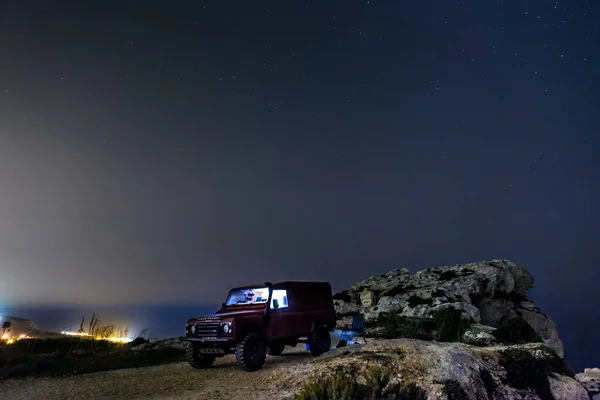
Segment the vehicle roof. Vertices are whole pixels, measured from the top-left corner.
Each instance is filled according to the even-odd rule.
[[[331,287],[331,283],[324,281],[293,281],[281,281],[270,284],[275,288],[279,287],[300,286],[326,286]],[[250,285],[246,285],[232,288],[231,290],[250,289],[266,287],[266,283],[259,283],[261,284]]]

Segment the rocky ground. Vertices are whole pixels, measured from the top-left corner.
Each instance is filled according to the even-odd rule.
[[[217,360],[212,368],[204,370],[195,370],[186,363],[177,363],[137,369],[125,369],[101,373],[96,373],[60,378],[30,378],[19,380],[0,381],[0,399],[23,400],[67,400],[84,398],[89,399],[123,400],[136,399],[163,400],[180,400],[221,399],[234,400],[261,399],[266,398],[277,399],[289,393],[282,381],[290,377],[294,371],[312,359],[309,353],[299,348],[289,348],[284,355],[276,357],[268,357],[265,368],[254,373],[243,372],[236,367],[234,356],[227,356]]]
[[[136,369],[129,369],[59,378],[32,378],[0,382],[0,398],[15,400],[35,400],[106,399],[194,400],[205,399],[225,400],[268,399],[292,400],[308,382],[314,382],[341,369],[359,382],[364,382],[370,368],[376,366],[388,374],[389,382],[383,385],[397,395],[411,384],[418,390],[412,400],[494,399],[533,400],[589,400],[587,389],[567,372],[555,353],[541,343],[510,346],[478,347],[464,344],[432,342],[412,339],[394,339],[390,340],[371,340],[365,345],[351,345],[331,351],[317,358],[312,357],[300,347],[287,349],[283,356],[269,357],[264,369],[250,373],[238,369],[232,356],[228,356],[218,360],[213,367],[205,370],[194,370],[185,363],[179,363]],[[586,379],[590,380],[596,371],[589,370]],[[326,381],[327,386],[333,385],[330,381]]]

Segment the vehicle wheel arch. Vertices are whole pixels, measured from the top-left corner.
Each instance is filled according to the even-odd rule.
[[[248,334],[253,333],[254,333],[263,337],[265,336],[265,329],[261,326],[257,324],[248,324],[250,325],[246,325],[238,332],[236,332],[236,338],[238,342],[245,338]]]
[[[310,332],[314,332],[317,329],[325,327],[325,328],[329,330],[326,323],[323,320],[319,319],[314,319],[311,323],[311,327]]]

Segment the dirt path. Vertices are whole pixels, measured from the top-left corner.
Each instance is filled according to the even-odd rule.
[[[291,398],[292,388],[286,385],[286,378],[294,374],[301,373],[306,365],[313,357],[299,346],[295,348],[286,348],[284,355],[275,357],[268,356],[264,369],[250,373],[238,369],[233,356],[227,356],[217,360],[211,368],[204,370],[195,370],[186,363],[180,363],[136,369],[121,370],[62,378],[34,378],[19,380],[0,381],[0,399],[15,400],[59,400],[84,399],[123,400],[138,399],[161,400],[231,400],[286,399]]]

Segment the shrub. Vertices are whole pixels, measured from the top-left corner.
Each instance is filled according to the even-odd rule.
[[[391,399],[406,400],[428,400],[427,393],[413,381],[408,381],[396,386],[392,391],[391,389],[390,397]]]
[[[295,400],[372,400],[379,399],[424,400],[426,399],[424,390],[412,382],[404,382],[401,384],[390,386],[390,372],[376,364],[369,367],[363,376],[366,383],[362,384],[358,382],[357,377],[355,373],[348,373],[341,369],[337,369],[331,376],[318,378],[314,381],[305,383],[302,387],[299,393],[294,396]]]
[[[460,341],[464,333],[470,325],[470,322],[462,318],[462,312],[452,307],[448,307],[437,311],[434,315],[435,325],[438,332],[438,340],[445,342]]]
[[[365,394],[375,398],[380,398],[382,395],[384,390],[388,385],[390,381],[390,376],[388,372],[382,369],[379,365],[375,364],[368,368],[365,376],[366,380],[365,390]]]
[[[491,334],[501,342],[511,344],[542,342],[542,340],[530,324],[521,317],[516,317],[507,319],[500,324]]]
[[[325,378],[320,378],[314,381],[305,383],[300,392],[293,398],[296,400],[347,400],[357,399],[360,392],[360,387],[355,378],[339,369],[332,376]]]
[[[142,351],[129,351],[128,346],[105,340],[97,340],[87,337],[70,337],[65,337],[42,339],[23,339],[4,347],[0,346],[0,380],[11,378],[59,376],[104,371],[123,368],[133,368],[181,361],[185,361],[185,350],[178,348],[152,348]]]

